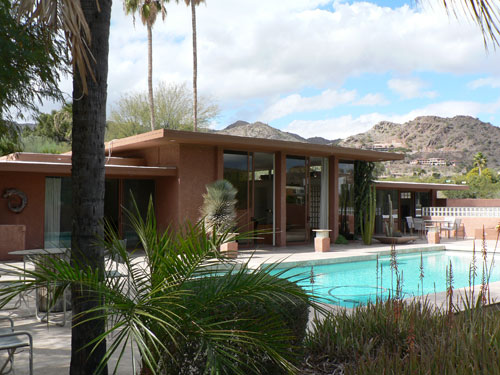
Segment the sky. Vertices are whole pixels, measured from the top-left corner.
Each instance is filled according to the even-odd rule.
[[[450,117],[457,115],[469,115],[500,126],[500,52],[491,47],[486,50],[480,29],[465,17],[446,14],[439,0],[406,1],[400,0],[383,0],[371,2],[312,0],[206,0],[197,10],[198,64],[198,85],[200,94],[211,98],[220,108],[220,114],[210,126],[221,129],[238,120],[263,122],[277,128],[307,137],[319,136],[330,139],[343,138],[366,131],[381,120],[402,123],[423,115]],[[108,83],[108,115],[123,94],[147,90],[147,31],[140,21],[124,14],[121,1],[114,1],[111,22]],[[167,4],[167,18],[163,21],[159,17],[153,29],[153,79],[155,84],[159,82],[192,84],[192,40],[190,7],[173,2]],[[71,101],[71,77],[61,80],[61,87]],[[48,111],[61,106],[46,102],[41,110]]]

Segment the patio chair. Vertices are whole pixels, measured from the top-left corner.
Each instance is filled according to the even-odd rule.
[[[452,230],[456,230],[456,218],[454,217],[445,217],[443,224],[441,226],[441,231],[443,231],[443,230],[447,231],[447,238],[450,238],[450,233]]]
[[[421,218],[413,218],[413,223],[414,229],[419,235],[420,236],[425,235],[426,229],[425,223],[423,219]]]
[[[462,218],[455,218],[455,239],[458,239],[458,231],[460,230],[461,226],[462,228],[462,232],[463,238],[464,240],[465,238],[465,227],[463,227],[462,227]]]
[[[408,227],[410,231],[410,234],[413,234],[414,224],[413,217],[409,216],[405,217],[407,224]]]
[[[33,340],[31,334],[25,331],[14,331],[14,323],[12,319],[8,317],[0,317],[0,321],[7,321],[10,323],[10,327],[6,328],[0,328],[0,350],[7,351],[7,358],[0,368],[0,374],[6,374],[14,370],[14,356],[17,350],[23,348],[28,348],[29,352],[29,374],[33,375]]]

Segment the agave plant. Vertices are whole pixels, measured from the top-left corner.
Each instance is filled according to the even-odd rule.
[[[95,347],[107,339],[109,345],[101,367],[105,366],[112,355],[122,358],[125,348],[134,342],[141,357],[143,374],[165,374],[198,373],[226,373],[235,374],[262,373],[262,362],[266,361],[281,372],[294,373],[297,359],[292,332],[288,329],[279,308],[281,304],[304,305],[307,319],[307,306],[313,304],[303,290],[287,280],[270,274],[273,266],[251,271],[246,264],[240,265],[222,257],[216,250],[229,233],[220,231],[213,236],[208,236],[203,222],[187,226],[176,234],[172,231],[158,232],[151,201],[145,221],[138,213],[129,216],[144,251],[144,257],[128,253],[113,230],[108,228],[105,245],[123,259],[122,272],[125,268],[129,278],[107,278],[98,270],[82,267],[61,259],[49,259],[36,264],[35,270],[14,269],[23,277],[16,284],[5,284],[0,291],[0,305],[5,304],[19,293],[29,291],[48,282],[57,282],[56,297],[62,293],[65,287],[73,283],[90,292],[85,294],[100,301],[99,306],[73,315],[73,324],[104,319],[108,322],[106,332],[87,345]]]
[[[202,218],[204,218],[205,224],[207,231],[212,232],[220,231],[221,232],[229,231],[233,229],[236,223],[236,209],[235,211],[237,189],[228,181],[226,180],[219,180],[206,186],[207,192],[203,195],[204,201],[203,205],[201,209]]]

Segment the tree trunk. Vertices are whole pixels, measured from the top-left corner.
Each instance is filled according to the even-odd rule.
[[[154,101],[153,90],[152,73],[153,69],[152,64],[152,24],[148,19],[147,23],[148,45],[148,89],[150,109],[151,125],[151,129],[155,131],[155,116]]]
[[[103,235],[102,221],[104,212],[104,184],[105,180],[104,159],[104,136],[106,120],[107,78],[108,68],[109,34],[112,0],[80,0],[83,11],[91,32],[90,54],[96,60],[91,62],[95,80],[87,74],[88,95],[83,95],[80,74],[74,70],[73,83],[72,180],[72,200],[73,212],[72,225],[71,262],[75,266],[104,270],[103,250],[96,242],[96,238]],[[105,340],[96,348],[87,344],[105,331],[105,320],[103,319],[77,325],[79,319],[73,318],[72,325],[72,345],[70,371],[70,375],[97,374],[107,374],[107,367],[97,373],[97,368],[107,350]],[[99,306],[102,302],[97,299],[91,291],[80,288],[79,284],[73,284],[72,289],[72,306],[74,315]]]
[[[197,42],[196,19],[196,0],[191,0],[192,20],[192,29],[193,37],[192,35],[193,45],[193,110],[194,130],[196,133],[197,129]]]

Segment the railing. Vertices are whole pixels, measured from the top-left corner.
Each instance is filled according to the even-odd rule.
[[[448,216],[471,217],[500,217],[500,207],[423,207],[422,211],[423,216]]]

